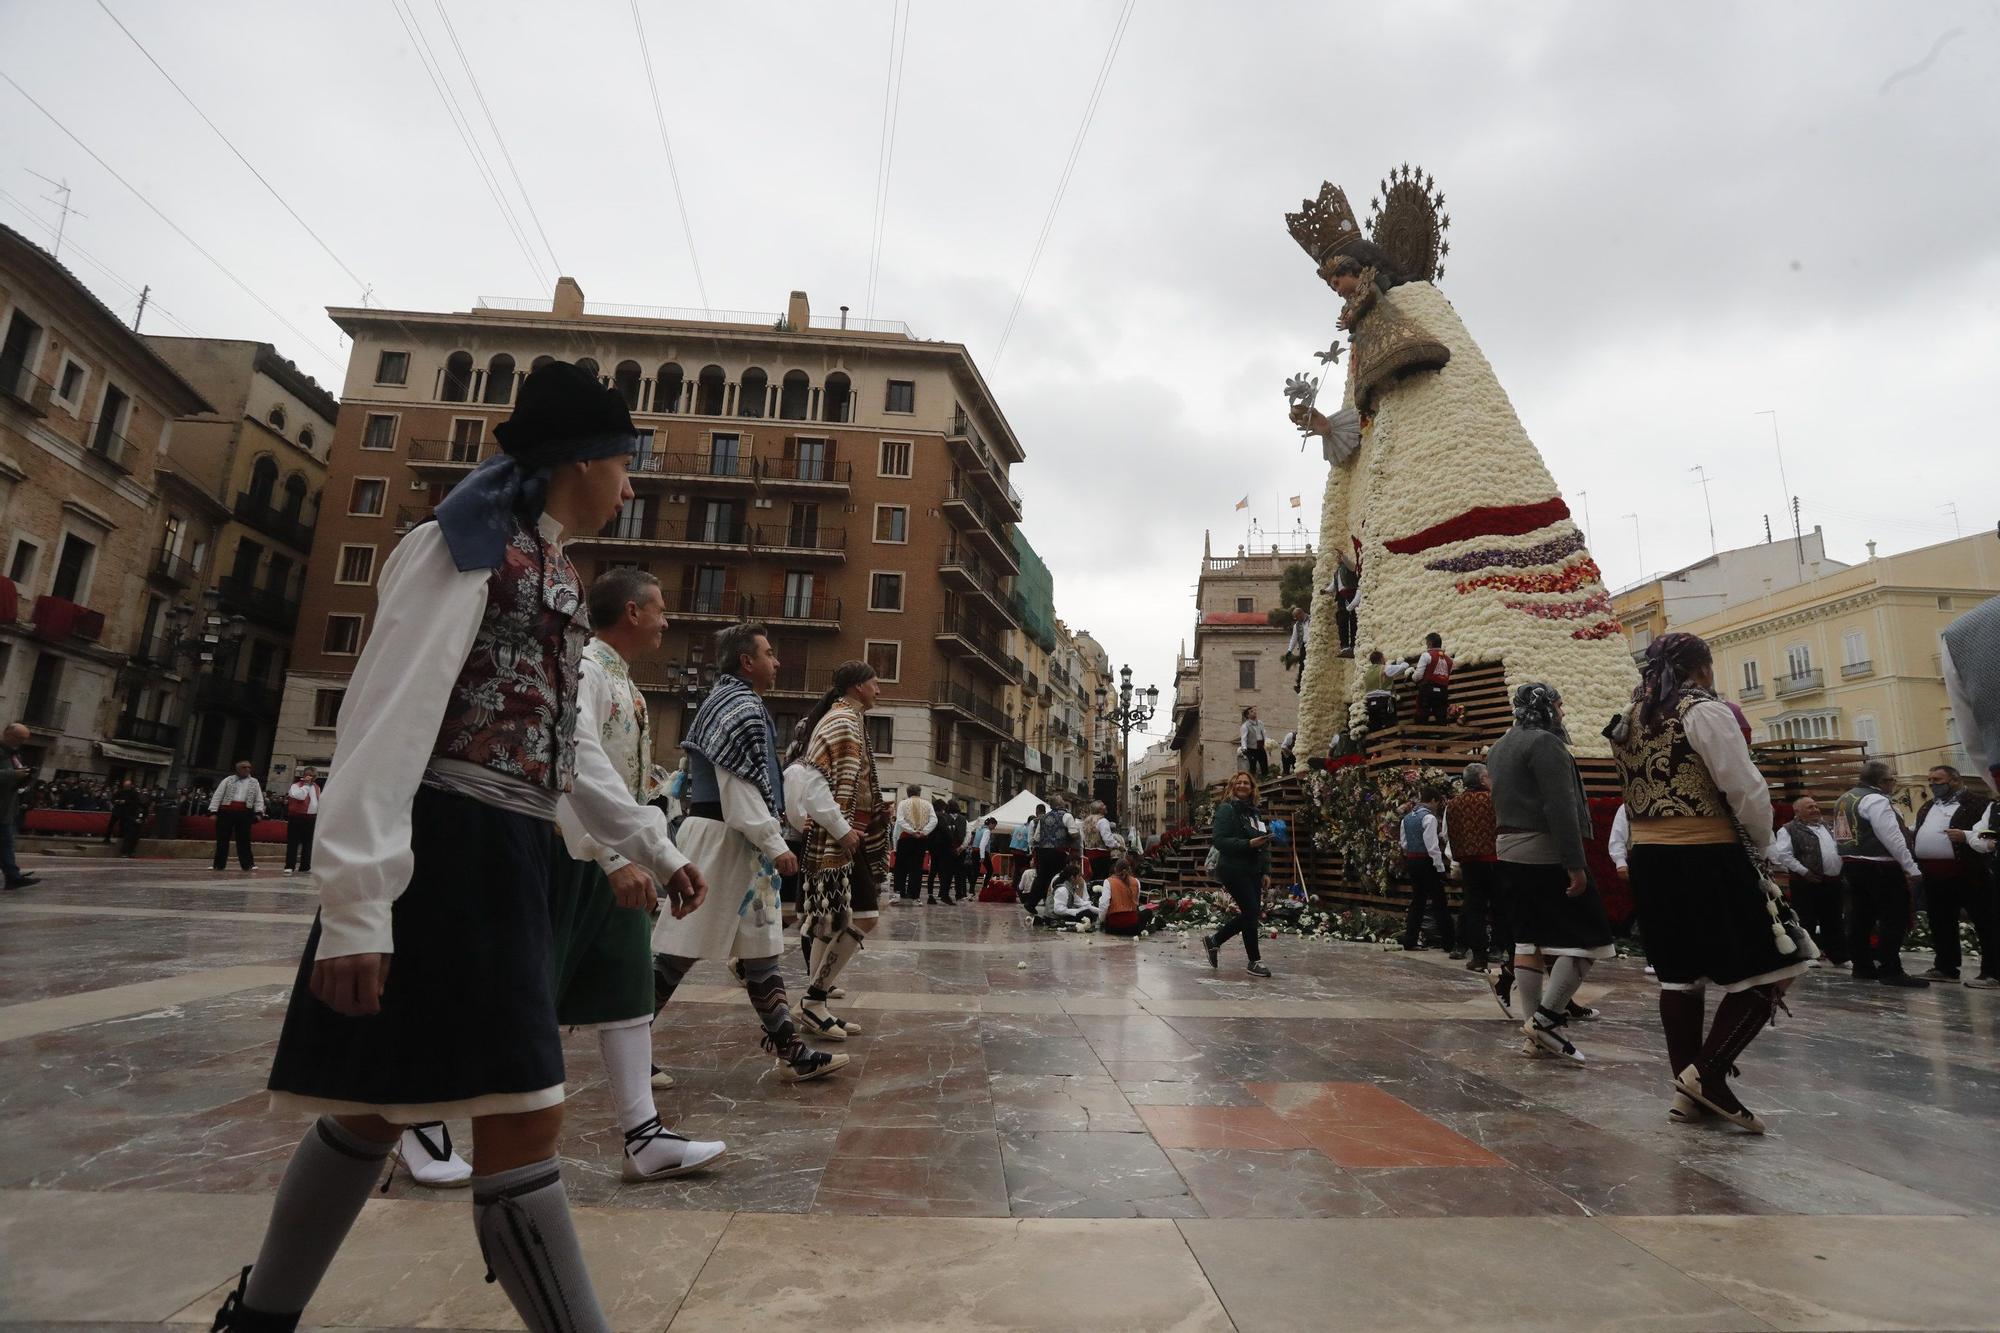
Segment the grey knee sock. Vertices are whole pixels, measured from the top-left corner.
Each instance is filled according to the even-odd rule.
[[[1562,1014],[1592,967],[1594,960],[1569,956],[1556,958],[1551,968],[1541,1004],[1552,1012]]]
[[[393,1144],[373,1142],[349,1131],[331,1117],[322,1117],[309,1129],[290,1162],[281,1181],[263,1242],[244,1289],[243,1305],[256,1312],[296,1316],[310,1300],[377,1180]]]
[[[475,1231],[491,1277],[500,1282],[530,1333],[610,1333],[583,1261],[557,1159],[551,1159],[472,1179]]]
[[[1545,974],[1540,970],[1516,964],[1515,973],[1515,994],[1518,1012],[1530,1019],[1541,1002],[1544,990]]]

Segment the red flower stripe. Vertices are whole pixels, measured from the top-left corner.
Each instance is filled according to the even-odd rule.
[[[1570,512],[1561,497],[1552,497],[1543,501],[1525,505],[1476,507],[1446,521],[1405,537],[1384,542],[1388,551],[1399,554],[1416,554],[1448,543],[1484,536],[1519,536],[1568,517]]]
[[[1622,624],[1616,620],[1602,620],[1592,625],[1572,631],[1572,638],[1580,640],[1598,640],[1612,637],[1622,633]]]
[[[1594,561],[1586,558],[1580,562],[1559,570],[1534,574],[1494,574],[1459,582],[1456,586],[1461,595],[1487,586],[1505,591],[1546,593],[1571,592],[1601,580],[1601,571]]]
[[[1606,614],[1611,610],[1608,595],[1600,591],[1578,601],[1550,603],[1541,603],[1510,600],[1504,603],[1508,608],[1522,611],[1532,616],[1545,619],[1581,619],[1589,616]]]

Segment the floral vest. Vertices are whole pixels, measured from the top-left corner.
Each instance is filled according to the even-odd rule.
[[[486,608],[472,647],[454,685],[433,751],[436,756],[469,762],[538,787],[560,792],[570,790],[574,769],[579,661],[590,631],[581,616],[581,588],[575,570],[559,546],[546,542],[536,530],[523,526],[510,537],[501,564],[490,573]]]
[[[1684,817],[1730,817],[1730,810],[1705,763],[1685,735],[1684,717],[1691,707],[1710,700],[1710,696],[1690,692],[1683,695],[1673,714],[1646,735],[1635,710],[1629,715],[1624,740],[1613,744],[1613,755],[1622,780],[1628,814],[1633,820]]]
[[[651,754],[648,713],[643,695],[632,682],[629,665],[617,651],[601,641],[594,639],[585,648],[585,657],[602,669],[609,683],[609,703],[606,709],[600,737],[604,750],[636,801],[643,797]]]

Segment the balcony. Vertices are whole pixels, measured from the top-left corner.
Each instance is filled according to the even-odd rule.
[[[981,487],[990,495],[992,501],[1018,522],[1023,516],[1019,495],[1007,480],[999,463],[964,411],[955,412],[952,426],[946,438],[947,446],[957,464]]]
[[[117,720],[114,738],[169,750],[176,749],[180,733],[179,726],[158,721],[139,718],[122,713]]]
[[[843,495],[851,491],[853,463],[817,457],[790,457],[757,460],[757,474],[764,490]]]
[[[280,510],[269,503],[269,499],[252,492],[238,492],[232,514],[237,520],[303,553],[310,551],[314,529],[296,514]]]
[[[948,543],[940,562],[940,573],[943,583],[957,592],[981,598],[992,612],[1016,627],[1020,625],[1014,609],[1011,593],[1000,585],[1000,577],[966,544],[955,538]]]
[[[1006,740],[1020,739],[1018,720],[993,703],[979,697],[967,686],[941,681],[934,684],[933,701],[939,710],[954,713]]]
[[[59,643],[71,640],[93,643],[100,642],[105,626],[105,613],[51,594],[35,598],[31,618],[36,636],[46,641]]]
[[[749,490],[755,486],[757,470],[753,459],[746,453],[663,453],[650,454],[638,460],[632,469],[632,474],[690,483],[704,488],[719,487]]]
[[[85,459],[123,475],[129,475],[131,471],[130,460],[139,455],[138,447],[102,422],[88,423],[89,439],[84,451]]]
[[[839,631],[842,611],[841,599],[827,595],[805,596],[775,594],[766,596],[751,596],[744,599],[747,618],[786,628],[805,630],[815,629]]]
[[[396,514],[395,531],[400,536],[433,517],[436,507],[428,504],[414,507],[399,507]]]
[[[226,613],[240,614],[269,628],[289,631],[295,627],[299,608],[298,601],[281,590],[258,587],[248,579],[237,576],[223,576],[217,583],[221,609]]]
[[[471,471],[481,460],[482,443],[477,441],[421,439],[410,441],[407,450],[407,461],[414,470],[428,475],[461,476]]]
[[[1843,663],[1841,670],[1841,677],[1844,681],[1868,676],[1873,674],[1872,660],[1863,660],[1856,662]]]
[[[665,519],[648,510],[639,516],[622,515],[598,533],[576,537],[570,542],[571,546],[614,549],[653,546],[725,551],[732,550],[749,553],[753,529],[742,523],[692,522],[681,519]]]
[[[1018,573],[1019,566],[1012,547],[1011,526],[999,519],[977,495],[962,474],[955,475],[949,492],[940,505],[944,516],[990,560],[1008,574]]]
[[[1794,673],[1776,678],[1776,693],[1778,698],[1785,698],[1824,689],[1824,671],[1816,668],[1807,671]]]
[[[752,543],[759,551],[791,558],[818,558],[844,562],[846,558],[846,529],[839,527],[803,527],[791,525],[759,525],[752,529]]]
[[[53,385],[27,370],[23,363],[0,364],[0,397],[34,418],[47,416],[49,402],[53,396]]]
[[[809,664],[805,662],[781,662],[774,685],[767,696],[817,699],[823,692],[823,687],[813,685],[810,680]],[[781,737],[781,741],[788,739]]]
[[[1020,667],[1019,660],[1010,656],[999,638],[969,615],[948,613],[939,617],[934,636],[941,648],[948,653],[969,655],[972,661],[984,667],[998,678],[1009,683],[1019,683]]]
[[[194,564],[171,551],[163,548],[157,552],[150,571],[151,575],[177,587],[187,587],[198,579],[200,573]]]
[[[733,591],[717,593],[690,586],[665,595],[665,609],[670,620],[682,623],[698,623],[724,626],[737,623],[745,618],[746,597]]]
[[[195,701],[198,710],[211,710],[274,720],[279,712],[282,691],[271,687],[223,678],[212,672],[204,672],[198,677]]]
[[[21,722],[32,731],[55,733],[59,734],[65,731],[69,721],[71,706],[68,700],[49,698],[37,699],[31,696],[21,716]]]
[[[1761,683],[1753,686],[1747,686],[1740,690],[1738,697],[1740,702],[1752,702],[1762,700],[1765,696],[1765,688]]]

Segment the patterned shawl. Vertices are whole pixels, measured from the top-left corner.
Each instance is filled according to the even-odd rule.
[[[1683,693],[1692,688],[1688,678],[1694,670],[1712,661],[1712,655],[1705,641],[1695,635],[1683,632],[1672,632],[1652,641],[1646,649],[1640,682],[1633,692],[1632,701],[1637,706],[1636,719],[1641,728],[1651,729],[1676,712]]]
[[[1558,710],[1561,696],[1552,686],[1542,682],[1528,682],[1517,688],[1512,701],[1512,710],[1516,725],[1526,729],[1547,731],[1566,743],[1570,739]]]
[[[783,784],[778,778],[776,739],[772,719],[761,697],[737,676],[722,673],[697,712],[681,745],[685,749],[701,755],[718,769],[727,771],[756,785],[773,814],[784,814]]]
[[[888,823],[878,817],[880,790],[874,759],[869,749],[860,710],[843,698],[830,707],[811,735],[801,760],[821,773],[844,817],[863,832],[862,865],[874,869],[886,864],[888,848]],[[849,856],[824,828],[813,822],[807,829],[804,871],[811,876],[848,865]]]

